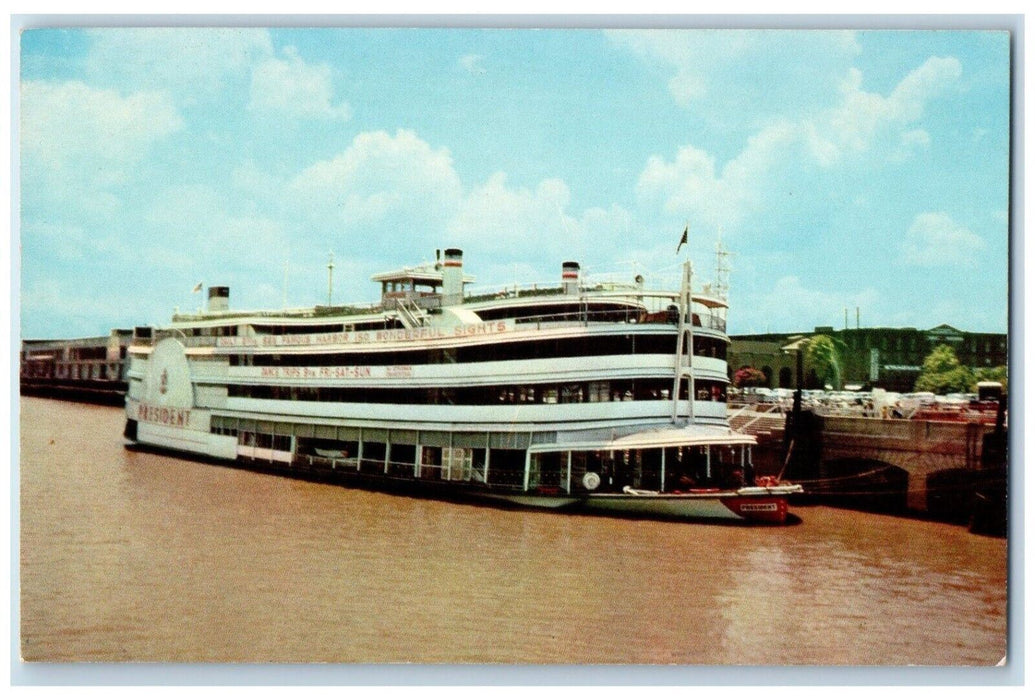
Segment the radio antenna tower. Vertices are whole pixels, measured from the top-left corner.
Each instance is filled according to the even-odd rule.
[[[714,285],[713,289],[716,296],[723,300],[728,300],[729,282],[731,269],[730,262],[730,258],[732,255],[723,245],[720,237],[716,243],[716,269]]]

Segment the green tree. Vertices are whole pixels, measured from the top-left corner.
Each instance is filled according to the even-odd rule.
[[[975,370],[975,380],[970,391],[977,391],[977,382],[988,381],[992,381],[999,382],[1003,387],[1004,393],[1008,393],[1008,369],[1005,365],[991,368],[979,368]]]
[[[834,389],[840,389],[842,385],[841,363],[838,341],[826,335],[817,335],[810,338],[806,346],[804,359],[805,365],[814,372],[822,386],[829,382]]]
[[[939,394],[970,391],[976,382],[974,373],[968,368],[962,365],[952,347],[947,345],[939,345],[924,360],[920,374],[914,386],[914,391],[927,391]]]

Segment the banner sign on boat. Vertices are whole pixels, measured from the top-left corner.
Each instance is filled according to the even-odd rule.
[[[266,378],[308,379],[354,379],[377,378],[411,378],[413,374],[413,367],[409,365],[394,365],[390,366],[336,366],[314,367],[276,366],[249,368],[234,368],[235,376],[252,376]]]
[[[504,320],[472,324],[464,324],[451,327],[433,327],[368,331],[353,331],[333,333],[273,335],[254,337],[229,336],[216,338],[216,347],[271,347],[294,346],[315,346],[349,344],[370,344],[430,340],[467,338],[502,333],[513,330],[512,322]]]

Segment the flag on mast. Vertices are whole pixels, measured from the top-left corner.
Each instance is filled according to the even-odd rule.
[[[683,245],[687,244],[688,240],[688,224],[683,233],[679,243],[677,247],[677,255]]]

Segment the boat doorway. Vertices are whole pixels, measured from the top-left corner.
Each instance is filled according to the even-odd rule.
[[[529,478],[528,489],[544,493],[571,492],[568,477],[569,453],[557,452],[547,452],[530,454]]]
[[[492,448],[489,455],[488,485],[507,488],[523,488],[525,480],[525,471],[526,449],[514,449]]]

